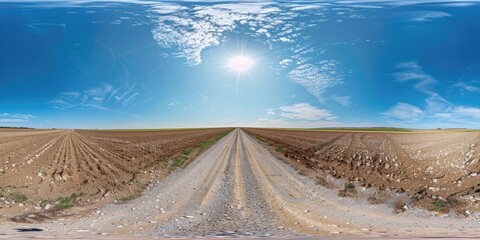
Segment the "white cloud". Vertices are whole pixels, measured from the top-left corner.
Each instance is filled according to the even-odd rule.
[[[275,115],[275,109],[271,108],[268,108],[266,111],[267,115]]]
[[[278,41],[285,42],[294,42],[292,40],[286,37],[282,37],[278,39],[280,40]]]
[[[398,120],[405,121],[416,121],[423,116],[423,112],[420,108],[406,103],[400,103],[402,102],[398,103],[387,111],[382,113],[381,114],[381,115]]]
[[[420,22],[430,21],[441,18],[447,17],[451,17],[452,15],[448,13],[440,11],[417,11],[407,14],[409,19],[407,20],[411,21],[415,21]]]
[[[307,103],[297,103],[297,104],[282,106],[278,108],[281,110],[280,116],[288,119],[303,120],[311,121],[324,120],[333,120],[337,118],[328,111],[324,109],[320,109]]]
[[[460,107],[455,107],[452,112],[452,113],[461,117],[465,117],[469,118],[480,119],[480,108],[473,107],[469,107],[459,106]]]
[[[330,121],[288,121],[283,119],[263,118],[258,118],[256,122],[239,122],[234,125],[245,127],[257,127],[270,128],[274,127],[279,128],[310,128],[331,127],[343,127],[348,125],[340,122]],[[226,126],[232,126],[227,124],[226,124]]]
[[[133,115],[117,110],[130,105],[136,101],[141,94],[135,91],[135,84],[130,87],[123,87],[115,88],[109,84],[103,84],[99,86],[90,88],[83,91],[73,91],[61,93],[55,98],[49,101],[55,108],[64,110],[77,107],[95,109],[112,112],[133,116]]]
[[[60,94],[71,97],[76,99],[80,97],[81,94],[80,93],[75,91],[76,92],[65,92]]]
[[[30,120],[22,119],[12,119],[4,118],[0,118],[0,123],[25,123],[29,121]]]
[[[291,11],[302,11],[314,9],[318,9],[326,7],[329,4],[324,4],[321,3],[317,4],[298,4],[292,5]]]
[[[425,100],[426,104],[427,104],[426,109],[427,112],[432,113],[445,112],[450,110],[453,106],[453,104],[448,101],[444,98],[438,94],[433,92],[428,92],[430,96]]]
[[[285,67],[286,66],[290,65],[292,62],[292,60],[290,59],[284,59],[279,62],[280,65]]]
[[[207,96],[203,94],[201,94],[200,97],[202,102],[207,102],[208,100],[208,96]]]
[[[410,5],[425,4],[432,3],[439,4],[444,3],[441,5],[446,6],[452,5],[455,6],[472,6],[468,4],[476,4],[475,0],[471,1],[459,0],[407,0],[409,1],[403,0],[342,0],[337,2],[339,3],[347,5],[362,3],[367,3],[379,5],[383,5],[404,6]]]
[[[304,64],[297,67],[288,73],[288,77],[294,82],[306,88],[307,91],[321,100],[322,95],[327,88],[343,83],[343,82],[339,68],[339,63],[334,60],[328,60],[326,61],[322,61],[315,65],[311,64]]]
[[[181,103],[178,101],[174,101],[169,103],[168,104],[169,107],[173,107],[178,105]]]
[[[456,106],[438,93],[432,90],[433,86],[437,81],[431,76],[424,72],[420,65],[415,62],[398,63],[397,68],[403,71],[395,73],[396,81],[405,82],[409,81],[416,82],[414,88],[426,94],[424,110],[414,106],[402,103],[397,105],[390,110],[380,114],[401,120],[408,121],[416,121],[421,117],[433,121],[441,120],[443,125],[445,121],[469,124],[471,126],[476,124],[471,120],[476,117],[477,109],[475,108],[462,107]],[[462,91],[478,91],[479,89],[472,85],[468,85],[463,82],[458,83],[453,85],[454,88],[458,88]]]
[[[462,126],[468,127],[472,127],[476,128],[480,127],[480,108],[476,107],[458,106],[448,111],[435,114],[434,117],[439,118],[442,122],[446,122],[457,123],[453,126],[458,126],[458,122],[462,124]]]
[[[292,56],[279,62],[279,69],[286,69],[288,78],[294,82],[304,87],[312,94],[321,100],[321,96],[326,89],[343,82],[340,70],[340,64],[332,59],[313,63],[311,56],[325,53],[322,49],[315,48],[310,45],[301,44],[299,40],[306,38],[302,34],[304,30],[317,26],[317,22],[321,21],[320,17],[312,18],[307,21],[300,17],[306,14],[300,10],[312,9],[317,7],[308,7],[304,4],[282,4],[271,2],[241,2],[239,3],[213,3],[209,5],[185,4],[175,12],[164,14],[158,14],[153,10],[151,17],[155,23],[152,33],[155,39],[160,46],[171,49],[173,56],[184,58],[188,64],[193,65],[202,63],[202,51],[207,48],[220,45],[225,40],[228,33],[234,32],[243,25],[242,33],[256,37],[261,40],[272,49],[282,49],[282,55]],[[326,6],[324,3],[317,6]]]
[[[113,90],[113,87],[109,84],[104,84],[100,87],[97,87],[91,88],[83,92],[87,95],[93,98],[95,97],[98,98],[103,98],[107,94]]]
[[[473,2],[451,2],[453,3],[449,3],[443,4],[443,6],[450,7],[468,7],[473,6],[479,3]]]
[[[460,82],[453,85],[453,86],[461,91],[476,92],[480,92],[480,87],[477,86],[472,84],[468,84],[463,82]]]
[[[161,14],[169,14],[177,12],[182,10],[186,10],[187,8],[183,6],[175,4],[169,3],[158,3],[153,6],[153,12]]]
[[[351,103],[351,96],[338,96],[334,95],[333,94],[332,99],[338,103],[343,106],[349,106]]]
[[[35,116],[28,114],[9,113],[4,113],[0,114],[0,123],[24,123],[29,122],[32,118],[36,118]]]
[[[195,65],[202,62],[201,53],[205,48],[219,45],[223,38],[224,33],[228,31],[232,31],[239,25],[264,26],[268,24],[275,26],[283,23],[280,18],[273,17],[280,9],[268,3],[229,3],[227,4],[219,4],[195,6],[188,8],[184,6],[180,8],[168,15],[153,16],[156,25],[152,30],[154,38],[161,46],[169,48],[176,47],[180,50],[176,52],[177,56],[184,57],[190,65]],[[269,34],[266,29],[262,31],[256,32],[254,34]],[[154,12],[158,12],[158,7]]]
[[[416,82],[415,88],[422,91],[427,91],[429,85],[436,83],[436,80],[431,76],[424,72],[421,66],[416,62],[406,62],[397,64],[396,68],[400,70],[400,71],[394,74],[396,80],[400,82],[404,82],[411,81]]]

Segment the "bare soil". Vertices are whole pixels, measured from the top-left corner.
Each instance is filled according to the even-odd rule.
[[[40,238],[59,239],[105,239],[182,238],[226,238],[257,238],[270,237],[286,239],[321,239],[384,238],[404,239],[409,238],[479,238],[480,221],[470,218],[439,217],[424,209],[410,209],[399,214],[393,213],[390,205],[383,203],[372,205],[362,198],[338,197],[338,190],[327,188],[316,183],[315,179],[299,174],[298,170],[279,160],[257,141],[240,129],[236,129],[224,137],[184,168],[180,168],[160,181],[149,184],[141,196],[131,200],[104,205],[86,215],[48,220],[44,222],[24,223],[6,221],[0,223],[0,232],[10,239]],[[345,185],[345,194],[352,194],[353,190],[350,185]],[[38,230],[28,233],[28,229]]]
[[[83,206],[84,211],[112,202],[123,201],[137,197],[150,182],[160,180],[176,168],[185,165],[210,143],[211,139],[226,133],[229,129],[166,130],[150,131],[104,131],[0,129],[0,212],[4,217],[21,222],[42,221],[49,218],[57,218],[69,214],[62,211],[75,206]]]
[[[408,196],[408,198],[398,200],[396,211],[401,212],[407,208],[419,206],[443,215],[454,209],[458,217],[467,217],[474,211],[480,211],[480,133],[463,131],[440,131],[399,133],[387,132],[327,131],[304,130],[246,129],[244,130],[263,142],[277,157],[281,158],[305,174],[317,180],[319,184],[330,186],[335,185],[336,180],[329,180],[329,176],[367,188],[376,190],[367,196],[369,201],[374,204],[387,201],[384,190],[391,190]],[[354,186],[349,189],[345,185],[338,195],[350,197],[356,197],[357,193]]]

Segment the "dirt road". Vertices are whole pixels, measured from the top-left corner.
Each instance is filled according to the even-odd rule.
[[[263,147],[240,129],[236,129],[201,155],[187,167],[170,175],[162,181],[149,187],[141,197],[125,203],[108,205],[87,216],[83,217],[61,219],[41,224],[27,224],[1,223],[0,231],[10,235],[15,232],[14,228],[39,228],[45,230],[37,235],[53,235],[72,234],[86,237],[100,234],[111,235],[162,236],[258,236],[290,237],[319,235],[330,236],[341,234],[364,236],[394,236],[398,234],[405,236],[419,235],[426,236],[474,236],[480,227],[480,222],[472,219],[459,219],[435,217],[423,210],[410,210],[401,214],[394,214],[388,205],[371,205],[363,200],[348,198],[339,198],[336,190],[324,188],[274,157]]]

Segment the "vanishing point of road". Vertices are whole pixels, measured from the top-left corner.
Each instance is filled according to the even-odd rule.
[[[27,237],[58,237],[64,239],[90,238],[95,239],[101,238],[125,239],[135,235],[137,239],[153,237],[266,237],[291,238],[321,236],[332,239],[336,236],[377,237],[479,237],[480,222],[469,219],[443,218],[425,215],[422,209],[395,215],[387,204],[370,205],[367,201],[360,199],[338,197],[338,191],[320,186],[311,179],[298,173],[295,169],[277,159],[255,140],[240,129],[235,129],[192,162],[186,168],[176,171],[161,181],[149,187],[142,196],[125,203],[108,205],[86,216],[52,220],[48,222],[31,224],[9,223],[0,225],[0,238],[19,239]],[[15,228],[40,228],[43,232],[16,233]]]

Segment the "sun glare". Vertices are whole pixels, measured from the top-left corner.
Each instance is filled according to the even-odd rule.
[[[254,62],[252,59],[247,56],[246,56],[240,55],[242,56],[236,56],[232,58],[228,61],[227,66],[231,69],[238,72],[244,72],[249,70],[252,66]]]

